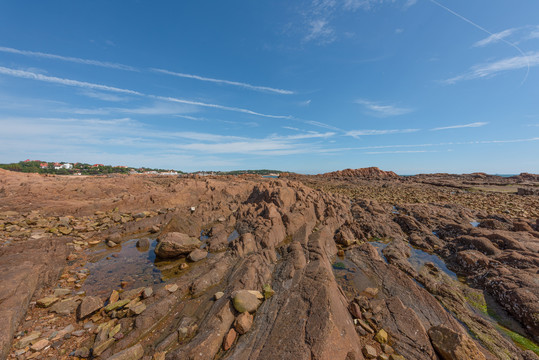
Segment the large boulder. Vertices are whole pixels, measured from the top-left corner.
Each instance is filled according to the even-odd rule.
[[[473,341],[467,336],[465,334],[459,333],[441,325],[430,328],[428,332],[430,338],[433,346],[438,354],[445,360],[465,360],[470,359],[483,360],[487,358],[480,352]]]
[[[190,236],[186,234],[177,232],[171,232],[166,234],[159,238],[159,242],[155,249],[155,254],[160,258],[174,258],[182,255],[186,255],[193,251],[201,246],[201,242],[197,239]]]

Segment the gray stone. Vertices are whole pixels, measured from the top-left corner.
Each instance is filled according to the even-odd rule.
[[[49,311],[51,312],[58,313],[56,314],[67,316],[73,313],[74,313],[77,308],[78,304],[78,300],[72,298],[55,303],[50,309]]]
[[[366,359],[375,359],[377,356],[377,352],[375,348],[369,345],[365,345],[362,350],[363,354]]]
[[[146,288],[145,288],[142,294],[143,299],[146,299],[152,296],[153,292],[153,288],[152,287],[148,287]]]
[[[136,247],[142,250],[146,250],[149,249],[150,245],[150,243],[148,239],[146,238],[142,238],[144,239],[139,239],[136,244]]]
[[[70,289],[56,288],[58,289],[54,289],[54,296],[56,297],[60,297],[70,295],[72,291]]]
[[[202,260],[207,257],[207,252],[203,250],[199,249],[195,249],[195,250],[188,254],[188,260],[195,262]]]

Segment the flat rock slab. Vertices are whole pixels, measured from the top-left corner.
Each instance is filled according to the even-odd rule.
[[[142,346],[143,345],[138,344],[134,346],[133,346],[113,355],[107,359],[112,360],[137,360],[141,359],[144,355],[144,350]]]
[[[103,307],[103,301],[99,298],[97,297],[87,296],[82,301],[77,310],[77,318],[80,320],[85,318],[91,315],[102,307]]]
[[[7,245],[0,249],[0,319],[2,319],[2,326],[0,326],[0,359],[6,358],[13,338],[14,331],[25,315],[30,301],[36,291],[45,286],[51,286],[58,278],[62,269],[65,264],[68,251],[65,238],[51,238],[47,239],[31,240]]]

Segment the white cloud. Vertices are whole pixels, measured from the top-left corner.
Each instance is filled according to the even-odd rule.
[[[16,54],[26,56],[34,57],[45,58],[64,61],[82,64],[109,68],[122,70],[133,71],[139,71],[135,68],[130,66],[116,63],[93,60],[74,57],[68,57],[54,54],[38,52],[22,50],[6,47],[0,47],[0,52]]]
[[[271,118],[284,119],[290,118],[290,116],[264,114],[247,109],[227,106],[171,97],[161,96],[141,93],[137,91],[80,81],[43,75],[26,71],[0,67],[0,74],[29,79],[52,83],[89,89],[107,91],[143,97],[170,102],[180,103],[185,104],[230,111]]]
[[[173,72],[168,70],[160,69],[151,69],[152,71],[174,76],[184,78],[194,79],[202,81],[224,84],[246,88],[251,90],[267,92],[271,92],[275,93],[288,95],[296,93],[294,91],[274,88],[271,87],[254,85],[247,83],[205,77],[197,75],[183,73]]]
[[[81,94],[88,97],[111,102],[119,102],[126,101],[129,99],[128,98],[108,93],[98,92],[99,91],[83,90],[85,91],[81,91]]]
[[[335,31],[329,24],[329,21],[326,19],[319,18],[317,19],[313,19],[309,21],[307,33],[303,40],[307,42],[311,41],[315,41],[321,44],[327,44],[332,42],[336,40]]]
[[[272,156],[280,156],[318,152],[322,151],[321,144],[309,142],[310,139],[327,138],[335,134],[311,132],[295,135],[273,135],[261,138],[234,136],[192,131],[159,130],[147,124],[128,118],[105,120],[98,118],[89,119],[29,117],[24,118],[6,117],[0,119],[0,123],[5,123],[0,134],[0,153],[9,149],[13,141],[31,145],[24,150],[41,151],[48,149],[59,153],[82,154],[95,151],[96,147],[114,146],[116,152],[129,154],[154,152],[207,157],[207,154],[234,154]],[[21,152],[23,147],[17,147]]]
[[[394,105],[382,105],[379,103],[364,99],[359,99],[355,101],[355,103],[362,105],[370,112],[376,116],[384,117],[397,116],[406,114],[414,111],[413,109],[401,107],[398,107]]]
[[[326,138],[334,136],[337,133],[333,132],[320,133],[316,132],[306,132],[308,133],[303,133],[294,135],[282,136],[272,136],[271,138],[277,139],[292,140],[308,139],[317,138]]]
[[[439,127],[431,129],[431,131],[436,131],[452,129],[465,128],[475,128],[484,126],[488,124],[488,122],[476,122],[472,123],[459,125],[455,125],[442,127]]]
[[[439,151],[435,151],[417,150],[412,150],[408,151],[378,151],[368,152],[364,152],[364,154],[403,154],[422,153],[430,153],[437,152]]]
[[[509,45],[514,44],[518,44],[524,41],[531,40],[539,38],[539,26],[535,25],[536,26],[526,26],[506,29],[497,33],[492,34],[485,38],[473,44],[474,47],[481,47],[493,44],[500,42],[504,42],[508,41]]]
[[[491,35],[486,38],[479,41],[473,44],[474,47],[483,47],[500,41],[510,36],[516,32],[518,28],[511,28]]]
[[[345,135],[357,138],[361,136],[385,135],[393,134],[410,133],[419,131],[421,129],[390,129],[388,130],[354,130],[348,131]]]
[[[0,52],[16,54],[25,56],[51,59],[82,64],[91,65],[115,69],[131,71],[141,71],[134,67],[122,64],[95,60],[86,59],[74,57],[68,57],[54,54],[30,51],[22,50],[0,46]],[[195,79],[197,80],[230,85],[237,86],[253,90],[269,92],[288,95],[296,93],[294,91],[274,88],[265,86],[258,86],[247,83],[218,79],[205,77],[191,74],[179,73],[161,69],[151,69],[152,71],[179,77]],[[113,46],[116,45],[111,41],[107,39],[106,44]]]
[[[483,64],[473,66],[468,72],[443,81],[446,84],[454,84],[461,81],[482,78],[488,78],[493,77],[503,72],[521,69],[527,69],[539,65],[539,52],[531,52],[521,56],[517,56]]]
[[[332,24],[335,17],[345,12],[354,12],[360,10],[368,11],[378,5],[391,4],[402,4],[402,0],[346,0],[342,1],[330,0],[312,0],[309,6],[302,14],[305,20],[305,35],[303,39],[306,42],[315,42],[321,45],[329,44],[337,40],[337,33]],[[415,4],[418,0],[407,0],[402,7],[405,9]],[[351,32],[343,32],[344,36],[350,37]]]

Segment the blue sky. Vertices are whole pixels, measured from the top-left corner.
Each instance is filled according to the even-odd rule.
[[[539,3],[535,0],[351,0],[178,2],[174,1],[4,1],[0,4],[0,162],[13,162],[28,158],[49,161],[83,162],[180,169],[185,171],[271,168],[306,173],[373,166],[403,174],[438,172],[539,173]]]

